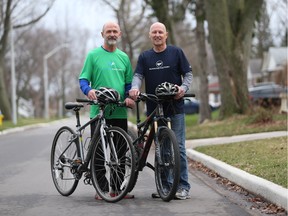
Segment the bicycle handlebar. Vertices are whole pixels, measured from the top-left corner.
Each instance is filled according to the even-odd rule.
[[[167,100],[164,98],[160,98],[157,96],[153,94],[141,93],[140,91],[140,95],[139,93],[137,100],[140,101],[146,101],[147,99],[150,100],[154,101]],[[195,94],[191,93],[188,93],[183,96],[184,97],[195,97]],[[167,99],[168,100],[172,99],[171,96],[168,96]]]
[[[79,102],[84,103],[88,103],[90,105],[95,105],[99,104],[97,100],[92,100],[84,98],[76,98],[76,101]],[[124,102],[117,101],[119,102],[115,103],[109,103],[111,104],[115,104],[120,107],[126,107],[126,103]]]
[[[192,93],[187,93],[189,94],[185,94],[184,97],[195,97],[196,95]]]
[[[92,100],[84,98],[76,98],[76,100],[77,102],[88,103],[96,104],[97,102],[97,100],[93,101],[95,100]]]

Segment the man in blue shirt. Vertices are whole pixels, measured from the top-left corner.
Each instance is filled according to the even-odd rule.
[[[157,22],[152,24],[150,28],[149,37],[153,45],[153,48],[140,54],[135,71],[132,83],[132,87],[128,95],[135,100],[139,94],[141,85],[144,78],[145,82],[146,93],[155,94],[155,90],[158,85],[164,82],[172,83],[178,85],[178,92],[174,99],[172,107],[164,103],[164,112],[165,116],[170,116],[172,124],[172,129],[174,132],[179,143],[180,155],[180,180],[177,192],[175,198],[183,200],[191,198],[189,194],[190,186],[188,179],[188,166],[185,143],[185,125],[184,102],[183,97],[185,93],[188,90],[193,78],[192,69],[185,55],[181,49],[175,46],[171,46],[166,44],[168,33],[164,24]],[[147,116],[154,110],[156,105],[152,102],[147,101]]]

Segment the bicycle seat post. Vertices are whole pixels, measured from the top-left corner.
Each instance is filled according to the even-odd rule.
[[[77,125],[76,123],[76,128],[79,128],[81,126],[80,122],[80,118],[79,109],[78,109],[73,110],[75,111],[76,119]]]

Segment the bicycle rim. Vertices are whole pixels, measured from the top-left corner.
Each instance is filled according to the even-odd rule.
[[[160,130],[158,140],[159,149],[156,148],[155,159],[155,178],[157,190],[161,198],[165,201],[169,201],[174,198],[176,193],[179,182],[180,174],[180,159],[178,143],[173,131],[169,128],[165,128]]]
[[[59,193],[64,196],[68,196],[72,194],[75,190],[78,184],[78,181],[72,173],[71,174],[72,163],[77,157],[77,150],[78,146],[77,146],[75,141],[70,142],[74,134],[72,129],[68,127],[61,127],[57,132],[54,138],[51,151],[51,172],[53,181],[56,188]]]
[[[135,172],[135,165],[134,150],[131,139],[124,130],[118,127],[111,127],[106,130],[106,137],[105,135],[106,144],[105,148],[108,157],[106,162],[105,160],[103,151],[102,144],[100,137],[96,138],[93,137],[93,146],[95,141],[95,146],[92,157],[91,164],[91,169],[93,184],[99,196],[103,199],[108,202],[116,202],[122,199],[128,193],[134,178]],[[113,153],[112,146],[115,146],[116,157]]]

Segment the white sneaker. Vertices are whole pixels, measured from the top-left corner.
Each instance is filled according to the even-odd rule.
[[[184,189],[178,189],[178,190],[175,195],[175,198],[178,199],[183,200],[190,199],[191,198],[189,194],[189,191],[188,191]]]

